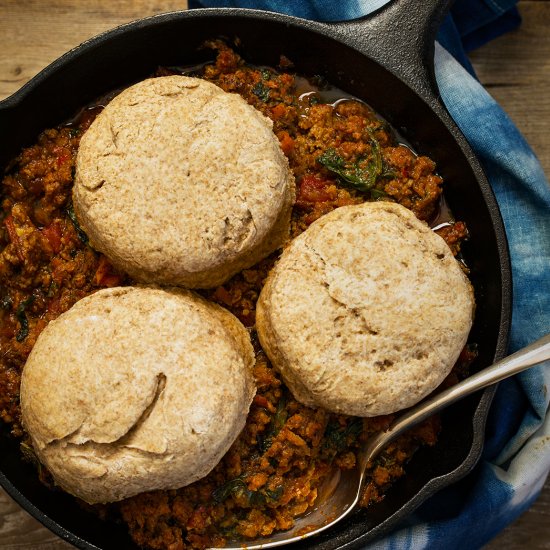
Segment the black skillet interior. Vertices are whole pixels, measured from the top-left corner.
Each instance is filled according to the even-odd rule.
[[[282,53],[293,61],[298,75],[321,75],[334,85],[364,100],[394,125],[412,144],[419,153],[427,154],[437,162],[439,172],[446,180],[446,196],[457,219],[466,221],[472,238],[463,248],[476,290],[477,310],[471,340],[479,344],[479,356],[474,368],[481,368],[504,354],[510,314],[510,278],[505,236],[496,204],[481,170],[464,140],[429,91],[430,84],[421,81],[418,94],[384,67],[383,55],[375,55],[377,62],[357,51],[356,26],[325,25],[265,12],[241,10],[197,10],[159,16],[131,24],[91,40],[54,63],[17,94],[0,103],[0,166],[4,166],[21,148],[34,142],[39,132],[70,118],[83,106],[109,91],[131,84],[152,74],[159,65],[191,65],[209,60],[213,53],[200,47],[204,40],[222,36],[233,42],[238,38],[238,49],[249,63],[276,66]],[[382,502],[354,515],[325,534],[295,547],[323,549],[359,547],[392,527],[430,495],[466,474],[475,464],[481,452],[485,419],[492,395],[491,389],[450,408],[443,416],[444,430],[436,447],[419,451],[407,468],[408,474],[394,486]],[[32,467],[21,462],[18,446],[6,433],[0,435],[0,482],[17,501],[56,533],[82,548],[120,549],[133,547],[123,526],[107,525],[76,505],[71,497],[60,492],[53,493],[40,484]],[[373,51],[371,41],[363,51]]]

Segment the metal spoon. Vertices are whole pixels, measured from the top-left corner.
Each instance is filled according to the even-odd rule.
[[[367,464],[377,456],[383,448],[404,432],[430,416],[459,400],[485,387],[503,380],[544,361],[550,359],[550,333],[533,343],[444,391],[423,401],[396,418],[387,430],[374,435],[366,441],[358,454],[357,466],[354,470],[336,471],[319,489],[316,505],[307,513],[296,519],[294,527],[289,530],[268,537],[251,540],[233,540],[228,542],[227,550],[242,550],[243,546],[246,550],[264,549],[288,544],[309,538],[331,527],[344,518],[356,507],[360,498]]]

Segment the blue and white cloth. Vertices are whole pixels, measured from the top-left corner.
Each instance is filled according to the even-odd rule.
[[[526,345],[550,331],[550,188],[536,157],[512,122],[476,79],[466,52],[519,25],[520,21],[515,0],[457,0],[441,29],[435,57],[436,76],[445,105],[481,161],[497,198],[506,227],[512,261],[514,300],[510,346],[510,353]],[[550,420],[549,407],[550,365],[546,364],[529,370],[500,384],[488,418],[485,448],[482,460],[467,478],[432,497],[396,531],[367,547],[378,549],[478,549],[520,515],[536,498],[550,469]],[[190,0],[189,7],[239,7],[260,8],[318,20],[345,20],[363,16],[385,4],[387,0]]]

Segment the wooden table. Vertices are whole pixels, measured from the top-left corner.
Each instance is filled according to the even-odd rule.
[[[0,0],[0,99],[10,95],[46,65],[63,53],[91,36],[125,22],[148,15],[185,8],[185,0],[71,0]],[[522,28],[495,41],[473,54],[472,58],[479,77],[489,91],[507,111],[536,151],[547,174],[550,174],[550,72],[550,0],[545,0],[520,1],[520,9],[525,21]],[[0,490],[0,550],[58,550],[71,547],[49,532],[16,505],[4,492]],[[517,521],[485,547],[489,550],[550,549],[550,481],[546,485],[537,502]]]

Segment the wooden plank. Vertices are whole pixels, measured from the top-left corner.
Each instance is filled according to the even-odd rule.
[[[521,130],[541,161],[546,174],[550,174],[550,141],[548,137],[550,130],[550,60],[550,4],[549,0],[537,1],[520,2],[520,12],[524,22],[519,30],[509,33],[488,44],[471,55],[472,60],[479,79]]]
[[[140,18],[160,13],[185,9],[187,5],[186,0],[118,0],[110,2],[103,0],[25,0],[0,0],[0,100],[13,93],[38,72],[61,55],[89,38],[121,24]]]
[[[0,490],[0,550],[67,550],[73,546],[63,541],[44,527],[16,504],[5,492]]]

